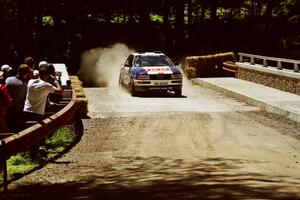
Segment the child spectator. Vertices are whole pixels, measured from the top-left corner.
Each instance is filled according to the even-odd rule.
[[[4,84],[3,79],[4,72],[2,71],[0,71],[0,136],[2,132],[3,133],[7,132],[6,117],[7,110],[12,104],[12,99],[7,89]]]

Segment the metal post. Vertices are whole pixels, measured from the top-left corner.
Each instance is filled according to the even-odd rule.
[[[243,56],[241,55],[239,55],[239,62],[243,62]]]
[[[267,60],[265,59],[263,59],[263,67],[267,67]]]
[[[299,72],[299,67],[297,63],[294,63],[294,72]]]
[[[255,64],[254,59],[255,58],[251,56],[250,60],[250,64],[253,65]]]
[[[2,156],[2,160],[1,160],[3,163],[3,182],[4,192],[7,192],[8,191],[7,182],[7,168],[6,155],[4,145],[5,147],[5,141],[2,140],[1,143]]]
[[[277,64],[277,68],[278,70],[282,70],[282,66],[281,61],[278,61]]]

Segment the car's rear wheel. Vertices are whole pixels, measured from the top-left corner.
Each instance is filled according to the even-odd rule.
[[[121,76],[119,76],[119,86],[123,86],[122,79],[121,81]]]

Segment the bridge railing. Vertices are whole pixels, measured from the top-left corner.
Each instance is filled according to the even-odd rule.
[[[76,96],[73,91],[72,98],[68,104],[60,110],[42,121],[35,124],[19,132],[12,135],[1,140],[6,145],[0,147],[0,153],[2,156],[2,152],[5,151],[5,156],[8,157],[28,148],[34,144],[38,143],[41,140],[50,134],[54,132],[60,127],[69,123],[74,120],[76,110],[75,106],[76,100]]]
[[[280,58],[264,56],[257,55],[244,53],[238,53],[239,58],[239,62],[244,62],[246,58],[247,59],[250,59],[250,64],[254,64],[261,63],[262,61],[262,66],[264,67],[268,67],[270,62],[274,63],[275,62],[278,70],[282,70],[284,68],[284,64],[290,65],[294,66],[292,67],[294,72],[298,72],[299,73],[300,60],[296,60],[290,59]]]
[[[25,150],[28,150],[32,145],[36,144],[43,139],[52,134],[56,131],[62,126],[76,122],[77,113],[76,98],[76,93],[71,89],[67,89],[63,92],[69,96],[69,94],[71,98],[67,98],[63,99],[68,102],[66,105],[51,115],[47,118],[40,122],[38,122],[31,126],[17,133],[11,134],[11,135],[0,140],[0,162],[3,166],[3,179],[4,191],[7,191],[7,174],[6,161],[9,157]]]
[[[64,64],[53,64],[57,72],[60,72],[61,76],[60,77],[61,85],[64,90],[62,100],[46,109],[45,115],[47,118],[40,122],[31,122],[29,123],[25,122],[24,129],[16,133],[5,133],[0,135],[0,164],[3,165],[3,181],[4,191],[8,190],[7,189],[7,174],[6,161],[9,157],[25,150],[29,150],[32,145],[37,144],[48,136],[50,136],[61,127],[65,125],[70,124],[76,121],[81,116],[78,116],[78,104],[77,100],[76,93],[72,88],[70,79],[68,73]]]

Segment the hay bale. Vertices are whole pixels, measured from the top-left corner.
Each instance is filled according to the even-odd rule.
[[[195,73],[197,78],[198,77],[217,77],[224,76],[224,73],[222,69],[222,63],[225,61],[232,61],[236,58],[233,52],[224,52],[226,53],[212,54],[213,55],[194,56],[186,57],[185,62],[186,60],[186,67],[185,71],[188,77],[190,76],[194,76],[195,75],[190,73]]]
[[[81,92],[76,92],[76,98],[85,98],[86,97],[84,92],[83,91]]]
[[[87,117],[88,109],[88,99],[86,98],[77,98],[76,102],[77,114],[78,114],[80,118],[85,118]]]
[[[197,73],[195,68],[193,67],[187,67],[186,69],[185,67],[185,72],[187,76],[187,78],[191,79],[192,78],[196,78],[197,77]]]
[[[82,83],[77,76],[70,76],[71,86],[74,91],[76,95],[76,104],[77,112],[80,117],[81,118],[85,118],[87,117],[88,109],[88,101],[84,92],[82,85]]]
[[[69,78],[72,84],[73,83],[78,83],[82,84],[83,83],[79,80],[78,76],[70,76]]]

